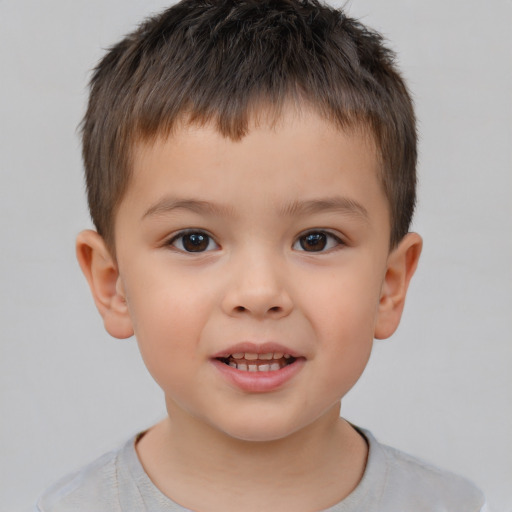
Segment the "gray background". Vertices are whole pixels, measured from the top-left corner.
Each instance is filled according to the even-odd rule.
[[[403,323],[392,340],[377,343],[368,370],[344,402],[344,414],[350,420],[372,430],[379,439],[469,477],[482,488],[497,511],[512,511],[512,355],[511,330],[512,294],[512,152],[512,1],[431,0],[427,2],[400,0],[352,0],[347,11],[384,33],[392,42],[415,97],[421,132],[420,199],[415,227],[425,238],[424,254],[408,300]],[[88,71],[107,48],[142,18],[168,4],[158,0],[64,0],[28,1],[0,0],[0,212],[1,348],[0,479],[2,511],[26,510],[53,480],[124,441],[128,436],[151,425],[163,415],[163,397],[138,358],[135,342],[111,340],[104,330],[74,258],[74,237],[79,230],[90,225],[84,199],[78,138],[75,131],[84,109]]]

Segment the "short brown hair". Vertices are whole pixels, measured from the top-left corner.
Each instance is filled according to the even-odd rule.
[[[417,149],[415,119],[411,98],[394,62],[394,54],[384,44],[381,36],[338,10],[314,0],[184,0],[148,20],[110,49],[95,69],[91,80],[89,104],[82,124],[83,150],[89,206],[94,225],[110,246],[114,246],[114,216],[130,179],[130,153],[135,143],[172,130],[180,119],[193,123],[213,122],[223,135],[237,140],[245,135],[252,114],[261,106],[271,109],[277,115],[284,102],[290,99],[311,105],[325,118],[342,128],[363,127],[373,135],[381,160],[381,181],[390,205],[391,225],[391,246],[395,246],[409,229],[415,203]]]

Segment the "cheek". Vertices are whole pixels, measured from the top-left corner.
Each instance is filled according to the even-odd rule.
[[[344,334],[350,338],[354,336],[361,338],[373,337],[373,332],[380,295],[381,283],[380,276],[368,266],[358,271],[351,271],[335,273],[315,279],[308,289],[308,293],[304,296],[309,304],[303,308],[310,312],[312,322],[316,328],[326,332],[327,338],[335,338]]]
[[[167,380],[179,381],[180,375],[185,372],[201,357],[200,346],[201,335],[210,309],[206,295],[197,292],[198,288],[190,289],[178,282],[161,280],[157,283],[145,280],[146,285],[144,289],[136,288],[137,293],[131,294],[129,285],[126,295],[134,330],[142,357],[151,375],[164,388]]]
[[[364,371],[370,357],[373,345],[374,321],[374,316],[370,310],[364,311],[345,308],[340,310],[333,310],[329,312],[331,320],[319,337],[319,346],[318,358],[326,372],[322,372],[323,386],[327,397],[334,392],[334,399],[339,400],[354,386]]]
[[[307,297],[308,305],[303,308],[311,312],[309,320],[318,336],[319,349],[316,355],[329,370],[325,372],[326,386],[347,391],[356,382],[368,362],[373,344],[376,316],[380,293],[379,281],[374,274],[363,273],[357,274],[330,276],[329,284],[317,282],[317,286],[313,287]],[[360,277],[367,275],[366,279]]]

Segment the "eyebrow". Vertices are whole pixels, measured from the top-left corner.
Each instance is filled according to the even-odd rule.
[[[369,220],[369,215],[367,210],[363,205],[356,201],[349,198],[336,196],[337,197],[331,197],[312,200],[295,201],[287,206],[279,212],[283,215],[287,215],[291,216],[309,214],[319,213],[327,211],[337,212],[343,214],[354,215],[365,220]]]
[[[152,216],[156,216],[168,213],[178,209],[183,209],[202,214],[206,213],[225,216],[231,216],[233,212],[231,208],[213,202],[194,199],[178,199],[171,197],[164,197],[153,205],[143,214],[142,219]]]
[[[366,208],[358,202],[348,198],[335,196],[337,197],[333,197],[310,200],[298,200],[293,202],[278,211],[281,216],[291,216],[312,214],[328,211],[336,212],[347,215],[354,215],[368,221],[369,216]],[[233,216],[233,210],[229,207],[213,202],[195,199],[179,199],[171,197],[164,197],[149,208],[142,216],[142,220],[148,217],[166,214],[178,209],[185,209],[200,214],[208,213],[220,216]]]

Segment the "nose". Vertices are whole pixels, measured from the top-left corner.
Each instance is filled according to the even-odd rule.
[[[229,275],[229,283],[222,302],[222,308],[225,313],[231,316],[249,315],[259,319],[269,318],[278,319],[288,316],[294,307],[288,288],[285,283],[286,279],[282,264],[261,254],[258,256],[254,254],[250,257],[242,258],[232,264],[226,271]]]

